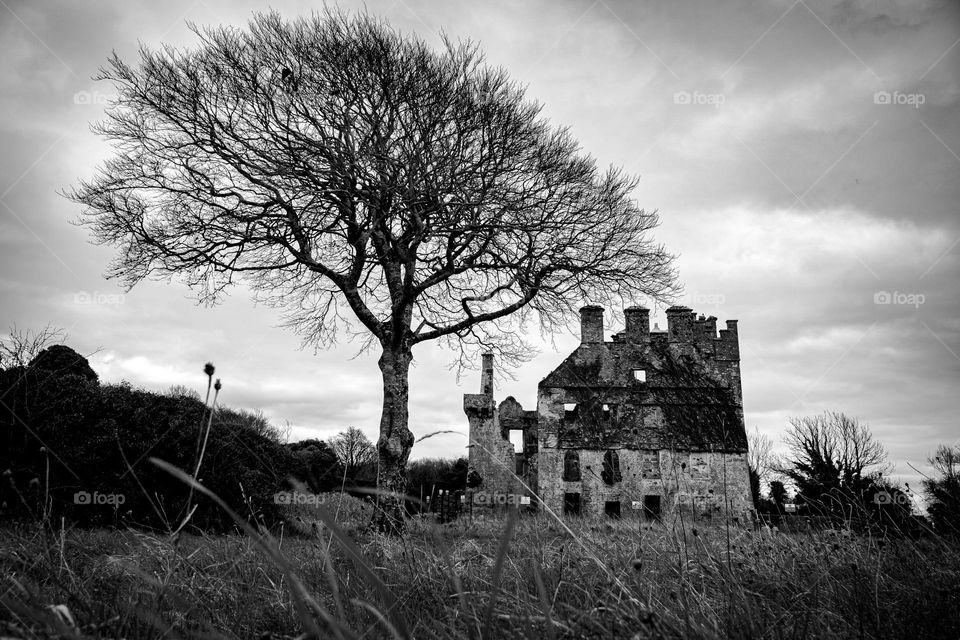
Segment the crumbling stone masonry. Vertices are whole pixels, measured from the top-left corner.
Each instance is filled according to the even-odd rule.
[[[603,307],[589,305],[581,309],[581,345],[539,384],[536,411],[526,410],[511,396],[497,406],[493,396],[493,357],[483,355],[481,393],[464,395],[464,409],[470,423],[470,469],[476,490],[494,494],[538,495],[547,508],[558,514],[620,517],[635,512],[649,518],[671,518],[681,512],[696,520],[729,517],[745,520],[752,511],[747,464],[747,441],[743,417],[737,320],[728,320],[718,336],[715,317],[697,317],[689,308],[676,306],[667,309],[668,331],[650,331],[648,308],[632,307],[625,310],[626,329],[604,342]],[[523,433],[523,449],[516,454],[509,438],[514,429]]]

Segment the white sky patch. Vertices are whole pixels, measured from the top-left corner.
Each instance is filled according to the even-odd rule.
[[[113,351],[102,354],[97,354],[90,358],[92,367],[99,374],[102,381],[115,382],[126,380],[136,387],[141,387],[156,391],[166,391],[170,386],[183,384],[197,377],[193,373],[175,364],[156,362],[145,356],[118,357]]]
[[[820,357],[831,354],[841,353],[846,348],[857,343],[864,337],[866,327],[841,325],[837,326],[816,327],[812,331],[795,335],[776,350],[777,357],[785,357],[800,356],[809,357],[816,354]],[[903,334],[898,332],[887,332],[885,326],[872,328],[870,339],[871,345],[878,343],[886,345],[888,340]],[[879,350],[878,356],[895,357],[899,358],[904,355],[903,350],[890,347],[884,347]]]
[[[949,246],[950,233],[946,230],[919,226],[907,219],[897,221],[873,217],[864,212],[849,209],[819,210],[812,213],[800,206],[790,210],[761,210],[745,205],[717,211],[692,211],[684,215],[674,215],[663,227],[681,237],[673,245],[683,247],[683,253],[696,256],[699,262],[722,270],[721,282],[736,271],[753,275],[773,272],[804,278],[817,275],[826,269],[847,264],[856,256],[876,271],[908,269],[908,273],[918,276]]]

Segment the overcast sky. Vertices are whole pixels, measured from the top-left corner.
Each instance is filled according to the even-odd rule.
[[[635,196],[642,207],[659,210],[663,222],[654,236],[674,254],[687,294],[681,302],[706,315],[739,319],[746,425],[779,440],[789,417],[837,409],[866,421],[889,452],[898,475],[915,485],[937,443],[957,443],[960,436],[960,277],[960,4],[954,2],[824,1],[693,2],[503,2],[387,0],[366,2],[367,11],[436,45],[440,33],[480,42],[490,63],[504,66],[557,125],[566,125],[601,165],[616,164],[641,177]],[[91,174],[111,150],[89,131],[89,123],[100,118],[113,88],[90,80],[112,49],[133,62],[138,44],[192,46],[197,41],[185,23],[245,25],[250,13],[267,5],[215,0],[149,2],[0,1],[0,299],[0,327],[36,328],[51,323],[69,330],[69,345],[88,355],[102,379],[161,391],[177,383],[204,389],[203,363],[213,361],[222,380],[224,404],[262,410],[278,425],[290,421],[293,438],[329,437],[353,424],[375,440],[382,394],[375,354],[356,357],[357,343],[325,351],[299,350],[299,338],[280,327],[276,311],[254,305],[242,289],[217,308],[197,307],[190,291],[177,282],[144,282],[128,293],[102,276],[115,250],[90,244],[87,230],[71,225],[80,210],[57,193]],[[439,430],[460,430],[417,443],[412,457],[465,455],[467,441],[461,394],[479,390],[479,374],[469,372],[460,382],[448,368],[453,354],[421,344],[411,378],[411,427],[417,437]],[[556,336],[533,362],[498,384],[497,400],[510,395],[534,409],[537,384],[578,342],[573,333]],[[293,18],[322,5],[278,2],[276,9]],[[653,319],[666,327],[662,307]]]

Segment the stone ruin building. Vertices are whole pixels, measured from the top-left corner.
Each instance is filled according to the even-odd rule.
[[[743,416],[737,320],[729,320],[717,334],[716,317],[698,317],[687,307],[675,306],[667,309],[667,331],[650,330],[648,308],[632,307],[624,310],[626,329],[604,341],[603,307],[589,305],[581,309],[581,343],[562,363],[539,383],[536,410],[526,410],[512,396],[497,404],[493,396],[493,355],[483,355],[481,393],[464,395],[464,408],[469,420],[470,501],[474,504],[520,504],[515,496],[532,496],[530,508],[546,508],[557,514],[622,517],[635,512],[650,518],[671,518],[682,512],[696,519],[729,518],[745,522],[752,510],[747,463],[747,440]],[[522,432],[522,451],[515,452],[509,432]]]

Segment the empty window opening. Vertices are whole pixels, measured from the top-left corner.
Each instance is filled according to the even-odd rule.
[[[518,429],[513,429],[509,431],[509,440],[513,446],[515,453],[522,453],[524,450],[524,444],[523,431]]]
[[[607,485],[612,485],[622,480],[618,453],[614,450],[608,450],[604,453],[603,462],[603,466],[601,474],[601,478]]]
[[[581,511],[581,493],[564,493],[564,515],[580,515]]]
[[[644,515],[648,520],[655,519],[659,519],[661,512],[661,496],[657,495],[646,495],[643,500],[644,508]]]
[[[576,451],[567,451],[564,455],[563,480],[566,481],[581,481],[579,453]]]
[[[645,370],[641,369],[634,369],[633,374],[636,381],[642,382],[646,382],[646,374]]]
[[[529,466],[526,457],[521,453],[514,453],[515,465],[515,471],[516,475],[522,478],[527,476]]]
[[[620,501],[606,501],[604,509],[606,516],[617,519],[621,518],[621,505]]]

